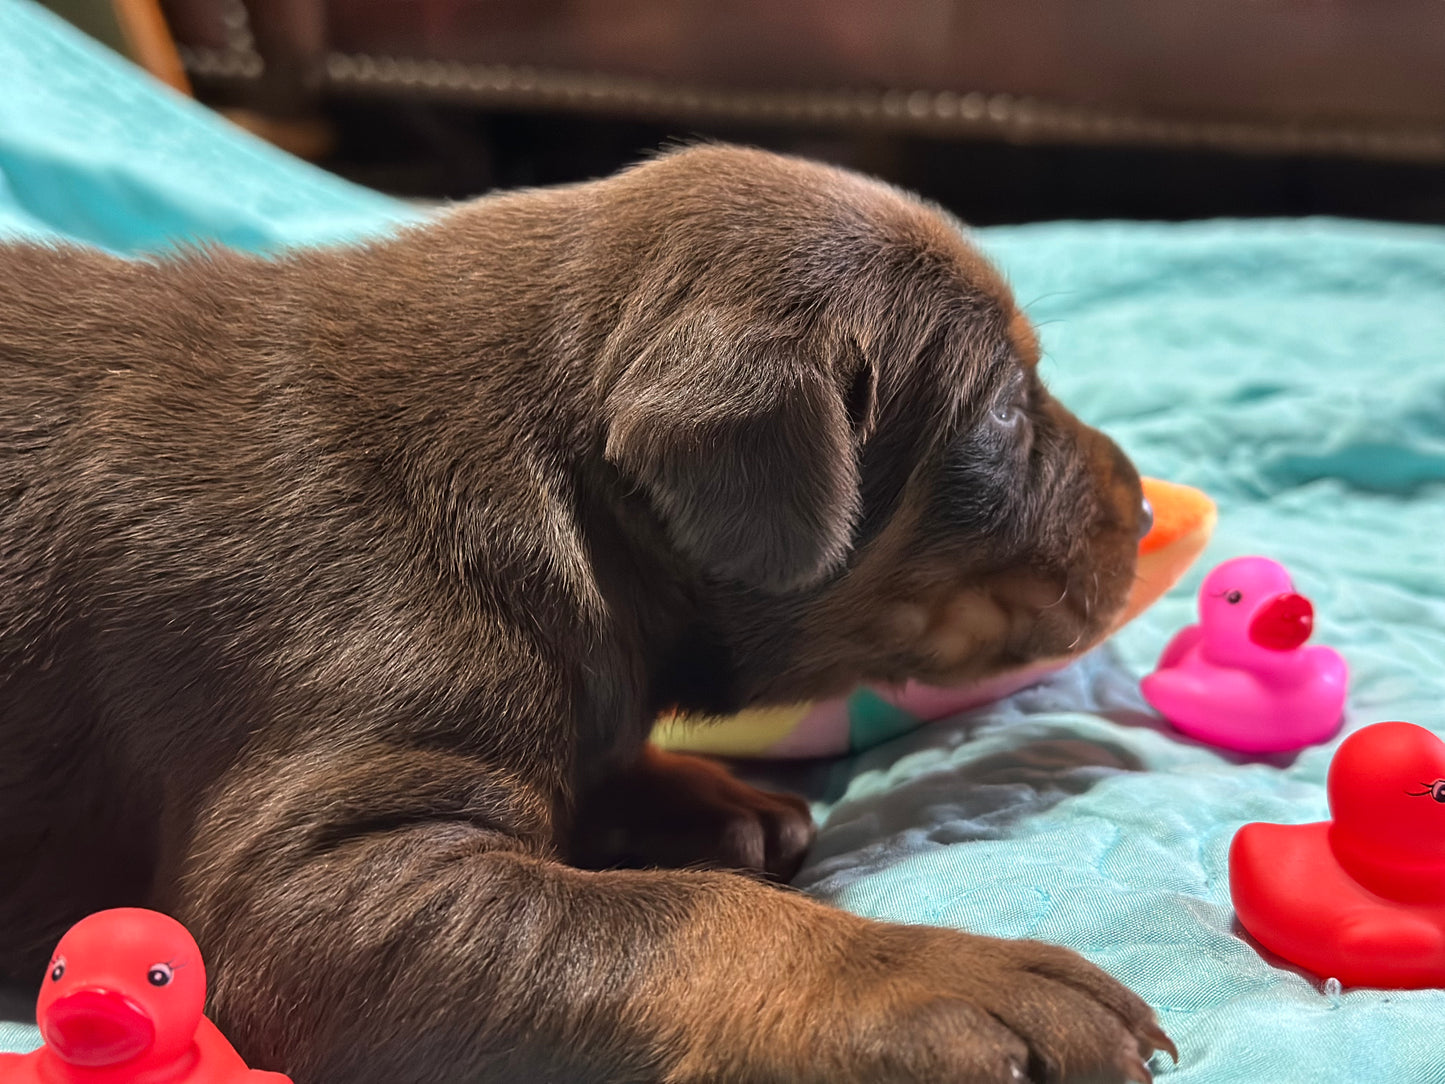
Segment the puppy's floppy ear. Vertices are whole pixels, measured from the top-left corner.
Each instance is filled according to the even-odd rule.
[[[759,328],[746,318],[710,311],[690,314],[656,331],[626,365],[606,397],[606,457],[646,491],[677,548],[711,574],[775,592],[813,585],[841,566],[847,554],[859,508],[858,443],[861,428],[872,423],[875,380],[870,372],[840,372],[817,345]]]

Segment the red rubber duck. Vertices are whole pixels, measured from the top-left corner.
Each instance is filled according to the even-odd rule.
[[[1233,838],[1229,858],[1231,892],[1239,921],[1260,943],[1291,962],[1347,985],[1398,988],[1445,987],[1445,743],[1425,728],[1404,722],[1385,722],[1363,728],[1341,743],[1330,766],[1327,785],[1332,821],[1300,825],[1246,824]]]
[[[60,939],[37,1001],[37,1020],[45,1045],[27,1055],[0,1054],[0,1080],[6,1084],[292,1084],[283,1074],[248,1069],[235,1050],[203,1013],[206,985],[204,966],[196,942],[178,921],[153,911],[129,908],[98,912],[77,923]]]

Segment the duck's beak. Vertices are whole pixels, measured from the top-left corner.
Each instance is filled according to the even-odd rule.
[[[119,1065],[143,1053],[151,1047],[155,1034],[154,1024],[143,1008],[130,998],[117,992],[97,987],[88,987],[60,997],[49,1005],[39,1023],[46,1045],[68,1064],[85,1067],[98,1067]]]
[[[1285,593],[1268,600],[1255,614],[1249,625],[1248,636],[1252,643],[1270,650],[1286,651],[1298,648],[1309,639],[1313,628],[1313,606],[1307,599],[1297,593]]]

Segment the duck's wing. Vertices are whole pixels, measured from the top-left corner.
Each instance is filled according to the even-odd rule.
[[[1168,643],[1157,664],[1157,668],[1161,669],[1176,666],[1191,649],[1202,640],[1202,626],[1195,624],[1181,629]]]
[[[38,1079],[32,1054],[0,1053],[0,1080],[7,1084],[27,1084]]]

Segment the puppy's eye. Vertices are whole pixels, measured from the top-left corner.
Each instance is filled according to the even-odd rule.
[[[147,973],[147,980],[151,985],[159,987],[167,985],[172,981],[173,973],[171,966],[165,963],[158,963],[151,966]]]
[[[1023,415],[1022,409],[1015,403],[1006,403],[992,408],[991,415],[995,423],[1005,428],[1015,428],[1021,420]]]

